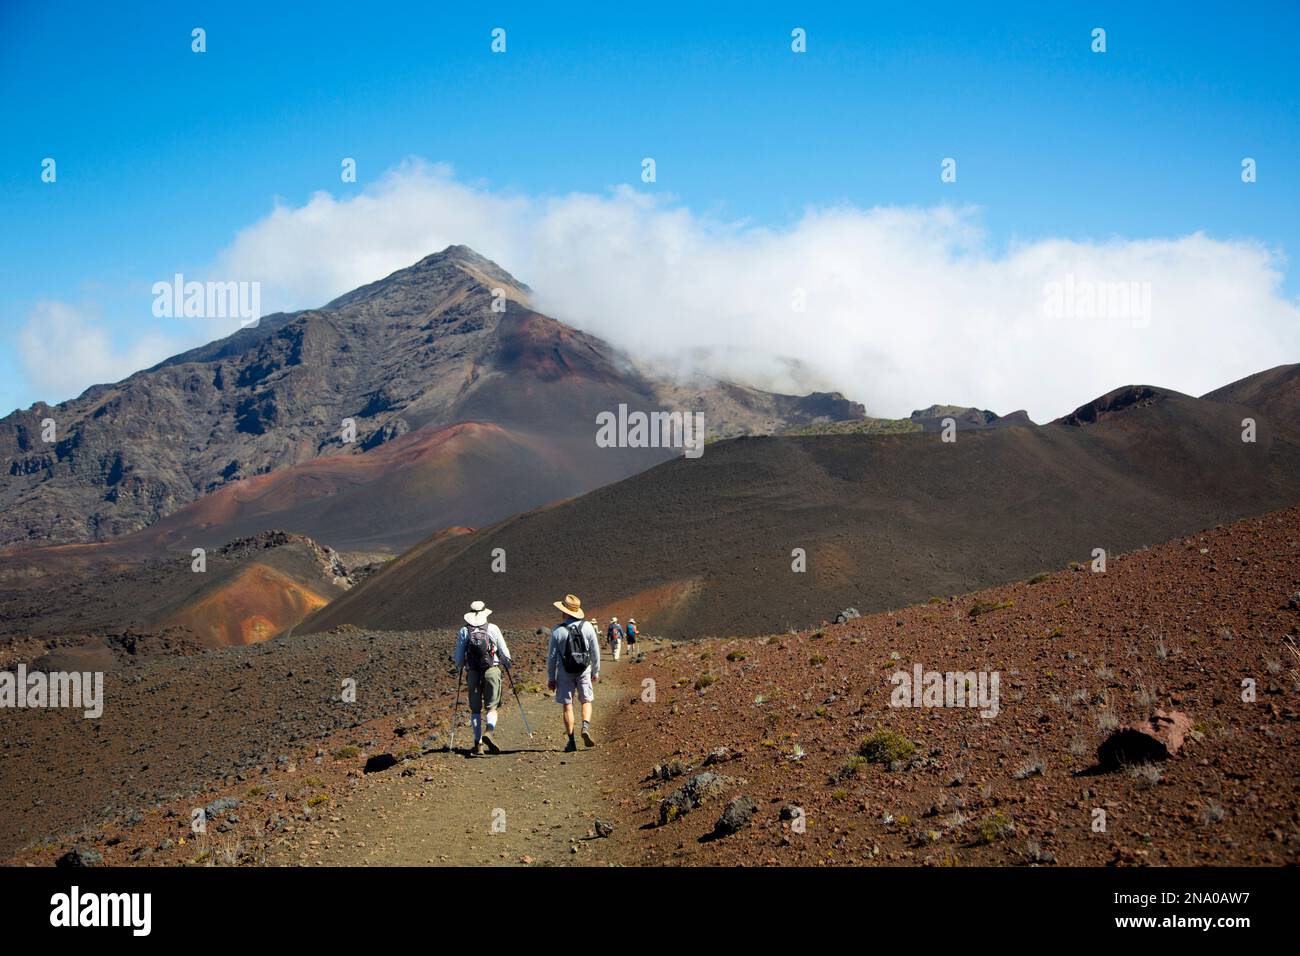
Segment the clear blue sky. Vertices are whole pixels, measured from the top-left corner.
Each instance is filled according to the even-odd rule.
[[[275,196],[297,204],[319,189],[346,196],[408,155],[453,163],[459,176],[533,194],[595,191],[636,180],[642,155],[656,156],[660,183],[693,209],[773,224],[789,222],[808,204],[929,204],[954,200],[978,204],[995,243],[1044,237],[1175,236],[1201,229],[1218,239],[1251,235],[1296,257],[1300,240],[1300,3],[1073,3],[953,4],[669,4],[563,4],[313,3],[291,13],[267,2],[63,4],[3,0],[0,20],[0,414],[43,397],[24,378],[15,338],[38,299],[96,302],[108,326],[128,332],[155,320],[141,304],[140,286],[211,259],[239,230],[267,213]],[[959,158],[960,181],[947,192],[935,173],[942,156]],[[361,181],[354,187],[338,182],[339,157],[356,157]],[[1260,182],[1245,189],[1238,176],[1243,155],[1257,158]],[[796,26],[807,28],[809,53],[791,56],[789,33]],[[490,30],[507,28],[509,54],[490,54]],[[40,161],[57,158],[58,184],[40,182]],[[206,28],[208,53],[190,52],[190,29]],[[1106,28],[1108,53],[1088,49],[1092,27]],[[1293,265],[1288,268],[1287,293],[1300,291]]]

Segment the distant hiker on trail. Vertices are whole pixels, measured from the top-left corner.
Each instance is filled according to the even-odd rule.
[[[562,705],[564,723],[568,738],[564,752],[576,752],[573,697],[576,690],[581,704],[582,736],[586,747],[595,747],[595,742],[590,733],[591,704],[594,698],[593,683],[599,680],[600,662],[598,631],[586,621],[579,597],[568,593],[562,601],[554,602],[554,606],[565,615],[565,619],[552,630],[548,653],[548,688],[555,691],[555,700]]]
[[[600,628],[598,617],[594,616],[588,620],[594,632],[599,634]],[[615,658],[617,661],[617,652],[615,652]]]
[[[508,670],[511,664],[510,653],[499,627],[486,621],[492,612],[482,601],[474,601],[469,612],[463,615],[467,625],[460,628],[454,658],[457,669],[465,668],[474,741],[470,754],[476,756],[481,755],[484,744],[492,755],[500,753],[500,749],[493,740],[491,734],[495,730],[502,693],[502,666]],[[481,713],[485,702],[487,709],[485,731]]]
[[[618,622],[618,617],[612,617],[607,630],[607,638],[612,646],[614,660],[619,660],[623,636],[623,631]]]
[[[629,657],[633,656],[637,639],[639,633],[635,618],[629,618],[628,622],[626,626],[625,634]]]

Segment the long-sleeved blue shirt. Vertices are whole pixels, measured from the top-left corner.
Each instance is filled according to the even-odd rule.
[[[574,622],[566,621],[556,626],[551,635],[548,653],[548,682],[556,681],[558,668],[563,666],[561,659],[562,643],[567,637],[569,624]],[[588,668],[593,677],[598,677],[600,668],[600,642],[595,628],[587,621],[580,622],[581,631],[588,644],[588,651],[591,663]]]

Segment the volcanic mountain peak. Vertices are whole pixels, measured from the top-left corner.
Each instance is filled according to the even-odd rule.
[[[115,384],[98,386],[52,409],[42,405],[0,419],[0,465],[11,478],[0,487],[0,544],[102,541],[142,529],[223,487],[329,457],[331,481],[313,483],[311,468],[289,483],[275,483],[288,528],[340,547],[356,536],[335,536],[354,525],[329,498],[360,482],[383,478],[371,458],[379,448],[418,431],[410,447],[430,448],[422,439],[470,421],[502,427],[496,441],[452,442],[407,474],[391,475],[388,502],[401,498],[413,512],[372,515],[365,538],[366,552],[408,545],[447,524],[480,524],[626,477],[673,454],[671,449],[606,449],[593,456],[596,414],[623,404],[636,409],[695,409],[705,413],[711,438],[782,431],[794,423],[851,417],[858,407],[835,396],[783,396],[711,382],[687,392],[671,376],[638,367],[610,344],[531,309],[528,288],[495,263],[464,246],[451,246],[314,310],[268,316],[256,326],[187,352]],[[267,501],[255,506],[246,494],[223,522],[237,518],[241,535],[278,526]],[[57,421],[58,443],[39,441],[45,416]],[[427,482],[447,493],[440,506],[423,490]],[[203,522],[190,531],[221,534]]]
[[[498,294],[527,307],[530,301],[531,290],[499,265],[464,245],[451,245],[381,279],[360,287],[333,300],[323,308],[330,311],[340,311],[365,306],[378,307],[390,317],[434,310],[450,298],[488,295],[495,298]]]

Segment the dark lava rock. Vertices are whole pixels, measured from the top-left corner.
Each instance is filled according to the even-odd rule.
[[[706,771],[695,775],[661,802],[659,810],[660,825],[665,824],[698,807],[708,799],[718,796],[727,787],[733,783],[732,778]]]
[[[733,799],[724,810],[721,816],[715,825],[714,834],[718,836],[725,836],[733,834],[749,825],[757,808],[756,804],[746,796],[742,795]]]
[[[81,847],[75,847],[57,859],[55,865],[59,867],[88,867],[103,864],[103,855],[92,849]]]
[[[367,761],[363,769],[364,773],[368,774],[377,772],[381,772],[390,768],[398,763],[397,758],[391,753],[384,753],[371,756]]]

